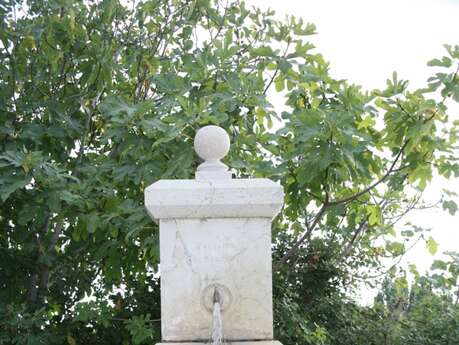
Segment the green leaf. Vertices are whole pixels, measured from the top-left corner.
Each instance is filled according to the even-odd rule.
[[[454,216],[458,209],[458,208],[457,204],[453,201],[451,200],[447,200],[442,203],[442,206],[444,210],[448,210],[449,213]]]
[[[133,344],[137,345],[143,343],[148,340],[152,339],[153,333],[149,326],[150,314],[134,316],[132,318],[126,321],[126,327],[129,331],[132,337]]]
[[[431,237],[430,236],[426,242],[426,247],[431,255],[435,255],[437,253],[438,249],[438,243]]]
[[[225,33],[224,44],[225,49],[229,49],[228,48],[231,44],[233,41],[233,31],[234,30],[230,29]]]
[[[447,268],[447,263],[441,260],[434,260],[431,267],[432,270],[446,270]]]
[[[267,46],[260,46],[262,47],[252,48],[250,51],[252,56],[268,57],[272,57],[275,55],[274,52],[271,47]]]
[[[276,91],[279,92],[283,91],[285,87],[285,80],[283,76],[282,75],[278,75],[274,80],[275,86]]]
[[[304,27],[302,27],[302,21],[301,21],[295,26],[294,31],[294,33],[299,36],[306,36],[316,34],[316,26],[312,23],[306,23]]]
[[[366,208],[368,216],[368,221],[369,225],[374,226],[372,225],[377,225],[381,223],[381,212],[380,208],[376,205],[368,205]]]
[[[82,205],[81,198],[80,196],[71,192],[67,190],[65,190],[60,192],[60,199],[66,202],[70,205]]]
[[[357,129],[365,129],[373,127],[375,123],[375,121],[372,117],[368,116],[361,121],[359,122],[358,123]]]
[[[420,275],[418,270],[416,266],[417,265],[411,264],[408,265],[409,269],[410,273],[411,273],[417,277]]]
[[[428,66],[448,67],[451,67],[452,63],[452,61],[451,59],[447,57],[443,57],[441,60],[437,59],[430,60],[428,63]]]
[[[86,228],[89,234],[90,233],[94,233],[97,229],[99,226],[99,218],[96,212],[92,212],[85,216],[85,218]]]
[[[5,202],[10,196],[13,193],[20,189],[24,188],[31,181],[31,177],[29,176],[13,176],[4,181],[0,186],[0,197],[3,202]]]
[[[454,45],[454,46],[446,44],[444,46],[445,48],[448,52],[451,57],[455,59],[459,59],[459,45]]]
[[[4,153],[6,154],[0,155],[0,168],[5,167],[11,165],[15,167],[21,167],[23,162],[25,158],[23,152],[7,151]]]
[[[402,232],[401,230],[401,235],[406,237],[410,237],[414,236],[414,232],[411,230],[403,230]]]
[[[427,182],[431,180],[432,176],[432,171],[430,166],[426,164],[421,164],[423,165],[419,165],[415,170],[414,169],[408,177],[408,181],[412,183],[418,181],[418,188],[422,190],[424,190],[427,185]]]
[[[266,112],[263,108],[259,107],[258,107],[255,112],[257,117],[257,122],[261,127],[264,123],[264,120],[266,116]]]
[[[405,246],[403,243],[399,242],[389,242],[386,244],[386,248],[392,255],[397,256],[401,255],[405,253]]]

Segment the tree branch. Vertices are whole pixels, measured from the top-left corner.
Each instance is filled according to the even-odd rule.
[[[370,216],[366,216],[362,222],[361,222],[356,230],[353,235],[351,239],[346,246],[346,247],[335,261],[338,262],[347,257],[351,250],[358,236],[364,231],[368,221],[369,217]]]
[[[280,258],[280,259],[274,266],[274,270],[277,271],[281,265],[282,265],[299,249],[300,245],[308,239],[309,239],[311,234],[315,228],[322,218],[325,212],[328,207],[328,204],[323,204],[322,206],[316,215],[312,223],[308,228],[306,232],[303,235],[287,252],[284,256]]]
[[[276,66],[276,69],[268,84],[265,88],[263,92],[263,95],[265,95],[268,90],[271,86],[274,81],[275,77],[276,78],[279,71],[279,61]],[[282,56],[282,58],[286,58],[284,57],[286,56],[291,42],[288,38],[287,45]]]
[[[327,204],[332,205],[336,205],[350,202],[367,193],[374,188],[386,180],[390,175],[392,173],[395,171],[395,166],[405,149],[409,142],[409,139],[407,139],[402,146],[393,161],[391,165],[384,175],[379,179],[363,190],[351,196],[337,200],[331,201]]]

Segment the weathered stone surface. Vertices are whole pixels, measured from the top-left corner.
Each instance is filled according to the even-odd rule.
[[[162,327],[163,341],[195,341],[208,339],[211,331],[212,318],[210,303],[202,299],[210,299],[216,285],[223,296],[222,319],[225,339],[273,339],[272,322],[271,232],[270,218],[215,218],[213,219],[165,219],[160,221],[161,275]]]
[[[145,191],[145,206],[150,216],[154,219],[197,218],[265,217],[272,218],[279,212],[283,202],[283,190],[281,186],[267,179],[230,179],[228,180],[161,180],[147,187]]]

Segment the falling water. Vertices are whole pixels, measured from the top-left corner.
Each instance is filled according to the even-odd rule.
[[[221,303],[220,294],[216,288],[213,297],[213,311],[212,326],[211,345],[223,345],[223,331],[222,326],[221,307]]]

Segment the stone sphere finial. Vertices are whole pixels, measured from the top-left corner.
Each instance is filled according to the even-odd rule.
[[[198,167],[196,174],[196,178],[200,180],[225,179],[231,178],[231,174],[228,170],[227,166],[219,161],[226,156],[230,148],[230,138],[226,131],[221,127],[213,125],[209,125],[198,130],[194,139],[194,148],[199,157],[206,161]]]
[[[198,130],[194,139],[194,146],[195,150],[199,157],[205,160],[219,160],[226,156],[229,151],[230,145],[230,141],[229,137],[227,133],[223,128],[213,125],[209,125],[202,128]]]

